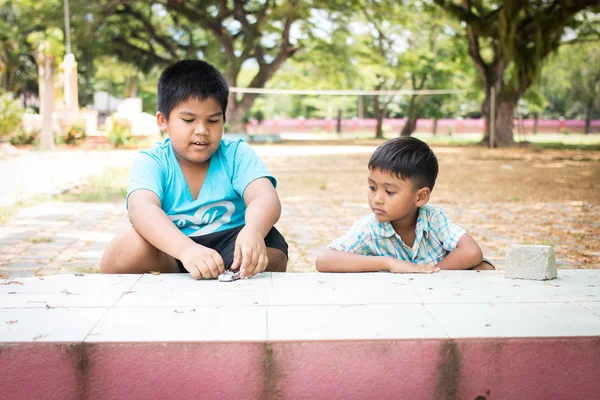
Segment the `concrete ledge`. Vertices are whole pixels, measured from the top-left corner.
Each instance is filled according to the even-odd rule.
[[[2,397],[13,399],[162,399],[166,398],[327,399],[401,398],[406,399],[555,399],[586,398],[600,391],[600,270],[560,270],[558,279],[548,282],[504,279],[501,271],[467,272],[444,272],[432,275],[352,274],[262,274],[252,279],[230,283],[195,281],[186,275],[57,275],[0,281],[0,372]]]

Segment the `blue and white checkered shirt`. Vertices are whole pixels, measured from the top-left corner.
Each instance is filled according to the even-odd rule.
[[[394,230],[390,222],[379,222],[372,213],[360,219],[353,226],[345,235],[333,241],[328,247],[336,250],[369,256],[386,256],[415,263],[434,265],[438,263],[452,251],[456,248],[458,241],[467,231],[454,224],[440,207],[428,205],[419,208],[416,226],[416,237],[412,248],[408,247]]]

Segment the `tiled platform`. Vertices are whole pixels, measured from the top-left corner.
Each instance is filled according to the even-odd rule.
[[[252,279],[233,282],[195,281],[187,275],[56,275],[0,280],[0,393],[10,399],[55,398],[126,399],[201,398],[393,398],[506,399],[591,398],[592,393],[600,393],[600,270],[560,270],[558,279],[544,282],[504,279],[502,271],[446,272],[431,275],[353,274],[262,274]]]

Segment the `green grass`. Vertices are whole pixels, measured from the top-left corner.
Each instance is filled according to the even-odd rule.
[[[55,195],[39,195],[25,201],[17,203],[7,207],[0,207],[0,223],[5,223],[22,208],[31,207],[41,203],[53,201],[78,202],[117,202],[125,199],[129,173],[129,167],[111,167],[105,169],[103,173],[99,176],[93,176],[89,178],[87,183],[83,185],[69,190],[61,194]]]
[[[600,151],[600,144],[577,144],[569,143],[547,142],[535,142],[533,146],[538,147],[545,149],[564,150],[583,150],[596,151]]]
[[[127,183],[129,175],[129,167],[111,167],[105,169],[103,173],[99,176],[90,177],[85,185],[75,188],[56,196],[56,200],[60,201],[79,202],[112,202],[124,200],[126,195]]]
[[[533,148],[564,150],[581,150],[600,151],[600,134],[558,134],[547,133],[519,135],[516,131],[513,137],[516,142],[522,142],[529,143]],[[484,136],[480,133],[465,133],[449,135],[444,132],[440,132],[435,136],[430,133],[416,133],[412,135],[432,145],[467,146],[478,145]],[[359,132],[355,133],[343,133],[341,137],[333,133],[322,133],[310,135],[306,134],[306,139],[330,141],[367,140],[375,140],[372,132]],[[383,139],[390,139],[398,136],[398,132],[386,132]],[[301,143],[302,140],[294,139]]]

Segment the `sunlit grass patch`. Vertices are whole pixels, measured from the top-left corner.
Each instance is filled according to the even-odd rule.
[[[111,202],[123,200],[125,199],[130,168],[128,167],[111,167],[105,169],[101,175],[90,177],[85,184],[69,190],[61,194],[56,196],[57,200],[62,201],[89,202]]]

